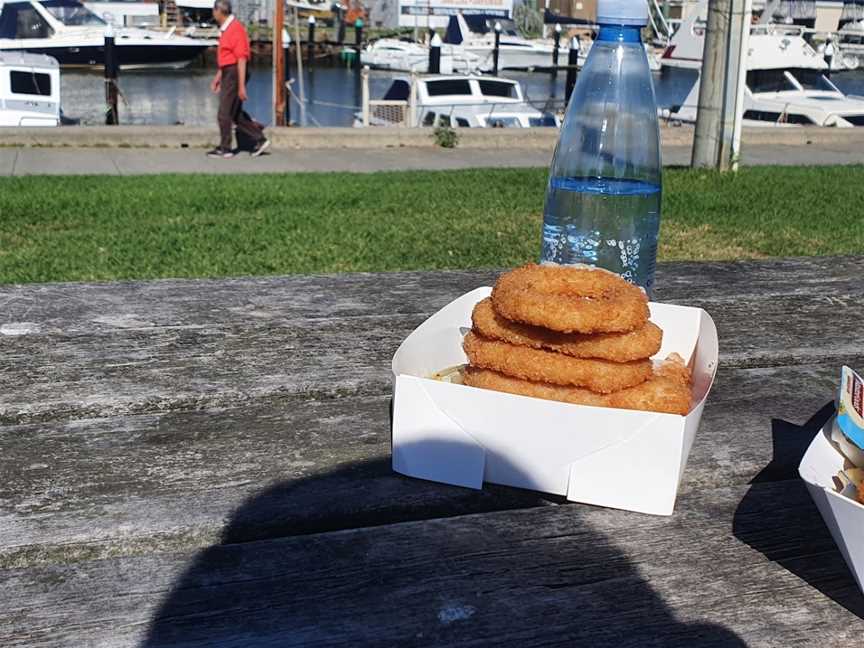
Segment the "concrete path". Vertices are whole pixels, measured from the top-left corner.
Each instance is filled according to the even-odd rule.
[[[256,159],[243,154],[232,160],[215,160],[206,158],[202,149],[50,148],[0,148],[0,176],[93,174],[102,175],[126,175],[176,173],[277,173],[345,171],[362,172],[401,170],[548,166],[551,151],[537,148],[485,149],[464,149],[416,148],[407,147],[386,149],[324,149],[278,150]],[[744,149],[743,164],[766,165],[864,164],[864,148],[857,144],[847,146],[833,143],[814,145],[754,145]],[[672,145],[663,148],[664,164],[673,166],[688,165],[690,158],[690,146]]]

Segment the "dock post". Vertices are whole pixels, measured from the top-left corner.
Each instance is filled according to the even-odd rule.
[[[284,0],[277,0],[274,9],[272,40],[273,74],[273,110],[274,122],[276,126],[283,126],[288,125],[285,121],[285,95],[286,89],[284,83],[286,63],[286,59],[283,42],[284,28]]]
[[[310,68],[312,66],[314,58],[315,36],[316,20],[314,15],[310,15],[308,18],[308,31],[307,54]]]
[[[412,70],[410,78],[409,104],[408,109],[408,127],[415,127],[417,124],[417,74]]]
[[[501,22],[496,21],[494,28],[495,34],[493,57],[493,69],[492,73],[495,77],[498,75],[499,65],[500,37],[502,30]]]
[[[354,61],[356,70],[360,70],[362,66],[361,63],[361,55],[364,23],[361,18],[357,18],[354,24],[355,32],[355,46],[356,56]]]
[[[440,74],[441,49],[442,41],[436,32],[432,37],[430,43],[428,67],[428,74]]]
[[[341,2],[336,3],[337,37],[337,43],[340,47],[344,44],[345,36],[345,12]]]
[[[565,101],[568,105],[576,82],[578,66],[579,46],[579,40],[576,36],[571,39],[568,55],[568,67],[565,88]]]
[[[560,23],[555,23],[554,31],[552,62],[552,72],[551,72],[553,80],[557,79],[558,66],[559,60],[559,50],[561,33],[562,29]]]
[[[362,82],[361,99],[362,121],[363,126],[367,128],[370,124],[369,87],[369,67],[364,65],[361,72]]]
[[[119,125],[118,99],[118,90],[117,81],[119,65],[117,58],[117,53],[113,28],[112,24],[108,23],[105,30],[104,43],[104,68],[106,103],[106,125]]]
[[[283,73],[284,101],[285,110],[284,111],[284,126],[291,126],[291,94],[289,89],[290,77],[290,52],[291,38],[287,28],[283,30],[283,46],[282,50],[283,54]]]

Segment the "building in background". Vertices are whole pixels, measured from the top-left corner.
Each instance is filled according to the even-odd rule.
[[[389,0],[398,2],[398,26],[436,29],[445,29],[451,16],[459,13],[470,14],[481,14],[495,16],[509,19],[513,17],[514,0]]]

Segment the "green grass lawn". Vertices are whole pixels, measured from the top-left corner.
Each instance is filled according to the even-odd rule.
[[[237,176],[60,177],[0,178],[0,282],[22,282],[459,268],[512,266],[537,258],[546,170],[538,169],[468,171]],[[864,253],[864,166],[850,167],[748,167],[734,176],[675,169],[665,172],[660,255],[662,259],[726,259],[780,256]]]

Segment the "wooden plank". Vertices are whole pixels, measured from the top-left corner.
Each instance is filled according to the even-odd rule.
[[[0,566],[15,566],[200,547],[219,541],[235,510],[249,498],[271,489],[242,520],[233,520],[231,542],[236,542],[478,512],[545,505],[562,500],[525,491],[489,486],[479,492],[400,477],[390,470],[389,396],[249,405],[230,409],[177,412],[0,427]],[[833,396],[838,376],[834,363],[813,366],[727,370],[720,375],[707,406],[681,488],[682,494],[719,485],[744,484],[762,474],[762,479],[788,479],[794,476],[801,453],[829,413],[824,411],[807,424]],[[761,473],[775,454],[777,458],[769,471]]]
[[[242,325],[351,317],[428,314],[463,292],[494,282],[498,270],[478,270],[273,277],[202,280],[164,280],[131,282],[0,285],[0,331],[55,334],[91,333],[133,329],[211,327],[215,324]],[[815,257],[807,258],[737,262],[661,263],[657,269],[657,299],[667,301],[700,298],[731,298],[745,296],[797,295],[814,298],[861,291],[857,278],[864,264],[861,257]]]
[[[330,398],[345,395],[380,395],[391,391],[390,359],[400,343],[428,314],[386,315],[297,321],[282,324],[196,325],[191,328],[152,328],[95,333],[0,336],[0,425],[53,419],[95,417],[208,407],[236,406],[256,400],[298,395],[315,398]],[[839,365],[862,351],[855,341],[864,312],[864,300],[859,290],[831,296],[832,304],[811,296],[793,296],[680,299],[676,301],[706,308],[716,319],[721,339],[721,363],[725,366],[761,366],[832,361]]]
[[[5,646],[155,646],[480,645],[530,645],[703,646],[794,646],[857,645],[864,630],[864,602],[800,481],[703,489],[684,498],[675,517],[661,518],[583,506],[564,506],[467,516],[208,548],[202,552],[122,558],[1,571],[6,603],[0,611],[0,643]]]

